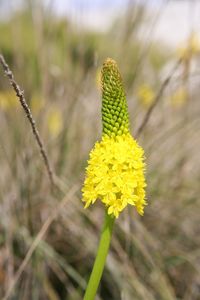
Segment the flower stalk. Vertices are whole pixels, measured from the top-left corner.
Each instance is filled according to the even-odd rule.
[[[99,284],[103,271],[110,244],[113,229],[115,218],[112,216],[107,214],[107,212],[106,211],[105,215],[103,227],[100,240],[98,249],[93,268],[87,287],[84,298],[84,300],[93,300],[95,297]]]
[[[145,204],[146,206],[145,193],[145,186],[146,186],[144,174],[145,165],[144,160],[144,152],[137,142],[130,134],[130,124],[127,103],[120,73],[115,61],[109,58],[103,64],[101,75],[102,97],[102,137],[101,141],[97,142],[92,149],[86,170],[86,176],[82,190],[83,194],[83,200],[86,208],[100,200],[105,205],[106,211],[104,223],[99,245],[94,265],[85,294],[84,300],[94,300],[103,271],[110,243],[114,222],[121,212],[125,209],[128,204],[136,207],[139,214],[143,215]]]

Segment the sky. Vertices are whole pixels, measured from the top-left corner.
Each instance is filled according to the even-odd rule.
[[[66,1],[62,0],[54,0],[54,9],[60,13],[65,14],[79,25],[86,27],[92,30],[96,30],[103,31],[107,30],[116,16],[124,12],[129,2],[130,3],[146,3],[149,10],[152,15],[152,19],[156,17],[156,22],[152,39],[160,40],[172,47],[175,47],[186,40],[191,32],[193,31],[200,35],[200,0],[173,0],[109,0],[70,0]]]
[[[48,6],[50,5],[52,10],[58,14],[65,15],[77,26],[99,31],[106,31],[112,23],[116,16],[120,16],[124,12],[127,7],[128,3],[145,3],[155,23],[152,39],[162,41],[172,47],[176,47],[187,39],[191,31],[193,31],[200,35],[200,0],[31,0],[35,3],[43,1]],[[19,3],[25,0],[12,0],[8,1],[4,0],[0,0],[0,4],[4,3],[7,8],[19,7]]]
[[[176,46],[186,40],[192,31],[196,33],[200,36],[200,1],[198,0],[182,1],[169,1],[168,4],[164,5],[159,19],[155,28],[154,34],[154,38],[158,38],[167,42],[169,45]]]

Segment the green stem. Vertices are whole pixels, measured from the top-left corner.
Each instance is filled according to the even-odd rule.
[[[113,227],[115,219],[114,217],[107,214],[107,212],[106,212],[102,231],[98,249],[93,268],[87,287],[84,297],[84,300],[93,300],[95,297],[99,284],[103,271],[110,244]]]

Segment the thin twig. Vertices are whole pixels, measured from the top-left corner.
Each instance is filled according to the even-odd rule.
[[[173,76],[173,75],[179,66],[182,60],[180,59],[175,65],[172,71],[169,75],[163,82],[153,102],[147,111],[143,119],[141,124],[137,130],[135,134],[135,137],[138,138],[144,129],[154,109],[161,98],[163,94],[164,91],[168,85],[171,80]]]
[[[5,60],[3,56],[3,55],[0,54],[0,62],[3,68],[4,72],[4,73],[8,78],[11,85],[16,93],[16,97],[17,96],[24,111],[30,123],[32,130],[34,136],[38,145],[47,170],[48,175],[51,183],[54,187],[54,182],[53,173],[47,154],[47,153],[42,140],[39,133],[34,119],[33,118],[31,111],[28,105],[24,96],[24,93],[19,86],[15,80],[13,74]]]
[[[30,247],[24,258],[11,283],[3,299],[4,300],[8,300],[10,296],[11,296],[15,286],[24,271],[34,252],[43,238],[51,224],[58,216],[63,209],[66,203],[75,193],[78,189],[79,187],[76,185],[74,185],[64,198],[62,200],[59,205],[52,213],[47,219],[44,223],[41,228]]]

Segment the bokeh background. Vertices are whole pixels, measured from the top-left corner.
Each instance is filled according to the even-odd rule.
[[[133,208],[127,209],[122,213],[116,223],[110,251],[98,294],[96,299],[113,300],[200,300],[200,160],[199,156],[200,142],[200,1],[140,1],[54,0],[44,1],[30,0],[12,1],[0,0],[0,50],[13,72],[16,80],[23,90],[44,143],[59,189],[53,190],[28,121],[6,77],[0,67],[0,298],[16,300],[61,300],[75,300],[82,299],[95,256],[104,213],[101,202],[84,211],[81,199],[81,190],[88,153],[95,141],[101,137],[101,97],[99,77],[101,65],[108,56],[117,61],[124,81],[129,108],[132,134],[136,135],[141,124],[156,98],[156,103],[148,121],[137,139],[145,150],[147,167],[146,173],[148,206],[143,217],[139,217]],[[31,246],[33,250],[24,264],[24,259]],[[179,60],[180,62],[174,73],[173,70]]]

